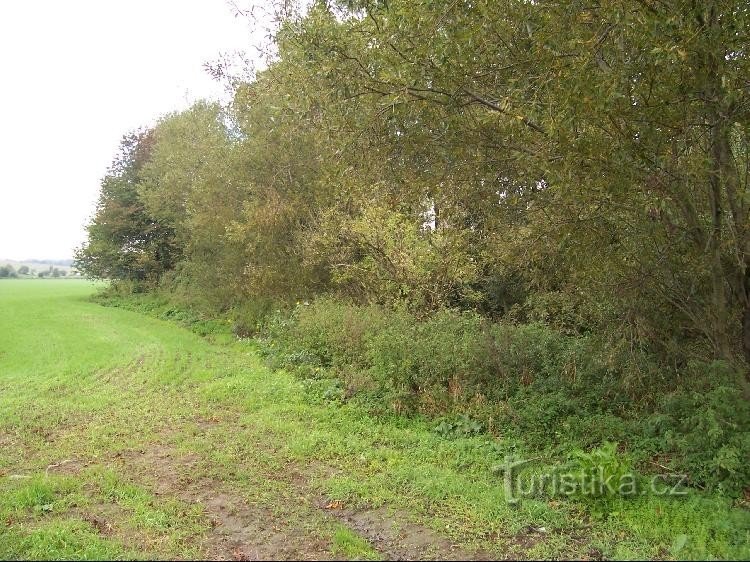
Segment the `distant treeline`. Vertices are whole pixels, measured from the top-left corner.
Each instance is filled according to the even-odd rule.
[[[79,272],[61,269],[50,264],[47,268],[37,270],[26,265],[22,265],[17,268],[10,264],[0,265],[0,278],[39,277],[52,277],[54,278],[70,276],[80,276]],[[46,265],[50,262],[35,262]],[[35,263],[34,260],[29,260],[29,263]]]

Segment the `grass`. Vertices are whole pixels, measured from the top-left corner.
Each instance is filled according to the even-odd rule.
[[[346,527],[342,526],[334,532],[332,543],[332,553],[350,560],[382,560],[380,554],[365,540],[350,529]]]
[[[331,399],[283,372],[269,372],[249,341],[233,341],[220,323],[192,322],[207,339],[172,322],[120,308],[102,307],[89,299],[97,286],[81,280],[56,284],[6,279],[0,285],[0,555],[10,559],[191,558],[230,555],[245,542],[266,557],[290,557],[289,544],[313,557],[379,558],[378,545],[338,517],[340,510],[390,509],[392,523],[403,529],[430,529],[465,549],[481,548],[498,556],[648,558],[750,558],[750,518],[747,510],[728,499],[694,492],[682,498],[644,496],[613,501],[603,512],[581,502],[536,498],[513,505],[505,501],[501,477],[491,470],[509,454],[535,456],[521,443],[483,437],[447,438],[435,432],[431,421],[390,416],[374,417],[354,404]],[[152,315],[164,315],[164,310],[143,300],[138,306]],[[236,544],[227,551],[216,530],[226,532]]]

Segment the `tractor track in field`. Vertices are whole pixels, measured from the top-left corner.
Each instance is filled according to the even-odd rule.
[[[127,471],[147,477],[151,482],[156,496],[176,498],[191,504],[201,504],[212,525],[201,548],[207,559],[236,560],[300,560],[333,559],[328,539],[323,538],[315,531],[321,525],[342,524],[367,541],[385,560],[491,560],[497,557],[485,551],[473,551],[460,547],[430,528],[412,522],[405,515],[384,507],[374,508],[349,507],[338,501],[325,497],[311,485],[307,474],[296,465],[288,462],[283,470],[265,477],[284,482],[291,492],[278,499],[292,504],[283,509],[248,500],[228,483],[202,475],[197,469],[205,460],[195,453],[182,453],[166,443],[154,443],[144,448],[119,454],[113,460]],[[293,517],[285,516],[296,511]]]
[[[227,560],[305,560],[338,559],[332,554],[330,540],[320,529],[343,525],[368,542],[381,558],[388,560],[490,560],[498,557],[488,552],[462,548],[432,529],[412,521],[404,514],[384,506],[375,508],[346,506],[343,502],[326,497],[312,485],[310,471],[332,475],[336,472],[320,464],[305,469],[291,462],[285,462],[283,470],[257,476],[265,479],[279,481],[287,492],[279,495],[276,505],[256,500],[232,486],[232,482],[207,475],[204,470],[209,460],[194,452],[182,452],[172,442],[176,432],[166,430],[158,440],[136,448],[113,453],[110,457],[88,461],[72,458],[54,463],[47,468],[46,474],[76,475],[92,464],[103,464],[145,486],[159,499],[176,499],[191,505],[199,505],[209,523],[209,529],[201,539],[200,551],[204,559]],[[111,535],[120,530],[110,517],[113,505],[96,507],[79,515],[103,534]],[[215,420],[199,420],[195,427],[206,430],[221,423]]]

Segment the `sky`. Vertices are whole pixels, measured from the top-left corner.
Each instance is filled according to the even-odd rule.
[[[199,98],[217,99],[225,95],[223,86],[211,79],[202,66],[223,54],[246,50],[251,57],[263,35],[249,19],[235,16],[236,11],[224,0],[1,0],[0,5],[0,259],[67,259],[85,238],[84,226],[94,211],[100,181],[116,152],[121,136],[136,127],[153,124],[164,113],[184,108]]]

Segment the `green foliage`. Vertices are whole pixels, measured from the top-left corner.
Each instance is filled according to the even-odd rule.
[[[302,303],[297,306],[289,319],[277,318],[275,323],[269,327],[267,344],[276,345],[293,352],[287,360],[289,364],[304,362],[341,370],[351,367],[358,368],[365,366],[368,340],[384,327],[388,317],[388,311],[378,306],[372,306],[361,308],[330,299],[321,299],[310,303]]]
[[[434,431],[439,435],[445,438],[465,437],[480,434],[485,430],[484,425],[465,414],[457,416],[450,418],[444,418],[434,427]]]
[[[174,242],[173,230],[170,226],[157,222],[148,213],[138,194],[138,187],[142,179],[142,171],[150,157],[153,146],[153,134],[147,131],[128,135],[123,138],[119,154],[102,182],[101,191],[95,215],[88,227],[88,239],[76,253],[76,268],[91,278],[135,281],[153,283],[165,272],[173,268],[179,252]]]
[[[434,310],[456,298],[468,303],[482,298],[471,286],[477,281],[477,269],[468,251],[470,245],[465,233],[441,230],[434,232],[424,227],[425,217],[409,215],[394,209],[370,205],[353,217],[331,211],[325,214],[316,238],[309,243],[308,250],[315,256],[323,256],[337,265],[331,266],[331,282],[340,292],[361,300],[374,300],[384,304],[405,303],[415,310]]]
[[[587,498],[595,499],[605,497],[614,497],[620,495],[622,491],[620,487],[626,483],[622,481],[630,475],[629,482],[635,485],[635,477],[629,462],[618,453],[617,443],[606,442],[602,445],[588,452],[579,449],[570,453],[568,463],[563,470],[573,477],[573,488],[572,495],[582,498]],[[638,490],[633,486],[630,493],[634,493]]]
[[[311,376],[302,380],[306,399],[312,403],[335,402],[343,402],[346,397],[346,392],[341,380],[328,378],[313,378],[315,375],[319,376],[323,374],[318,371]]]
[[[687,390],[666,395],[658,413],[653,414],[647,421],[652,446],[654,450],[667,455],[674,470],[686,472],[692,481],[731,495],[739,495],[750,480],[750,468],[746,461],[750,456],[750,404],[739,388],[731,383],[731,379],[720,364],[708,369],[718,381],[703,391]]]
[[[724,363],[712,366],[713,375],[695,380],[724,380],[724,384],[704,392],[694,391],[670,397],[660,381],[653,379],[655,396],[643,400],[630,386],[627,362],[615,372],[595,340],[581,336],[565,336],[541,324],[520,325],[488,322],[475,314],[444,310],[421,319],[406,312],[375,306],[362,307],[330,299],[322,299],[298,306],[290,316],[278,315],[264,329],[263,348],[273,366],[289,368],[303,379],[326,379],[331,373],[338,376],[346,390],[334,387],[331,396],[353,396],[377,409],[381,403],[400,413],[451,414],[439,421],[436,431],[447,438],[484,431],[519,437],[536,449],[562,454],[574,447],[585,450],[615,439],[625,444],[634,456],[646,464],[655,453],[674,455],[673,470],[686,472],[696,484],[715,487],[735,496],[749,480],[742,459],[747,457],[750,413],[739,389],[736,372]],[[610,444],[594,455],[605,465],[612,448]],[[675,378],[694,378],[690,371],[671,375]],[[312,384],[318,394],[326,391],[318,383]],[[692,372],[707,366],[695,363]]]
[[[405,313],[395,315],[389,325],[374,335],[368,349],[372,374],[374,378],[396,393],[395,398],[405,403],[400,406],[408,407],[410,398],[420,401],[413,406],[438,412],[458,406],[471,400],[484,401],[486,395],[495,395],[501,392],[502,381],[493,376],[493,358],[490,352],[492,342],[482,328],[482,319],[475,314],[444,310],[421,321]]]
[[[243,302],[235,306],[229,313],[230,321],[232,324],[232,331],[238,338],[248,338],[258,335],[266,324],[269,318],[278,310],[274,301],[270,299],[258,297]]]

